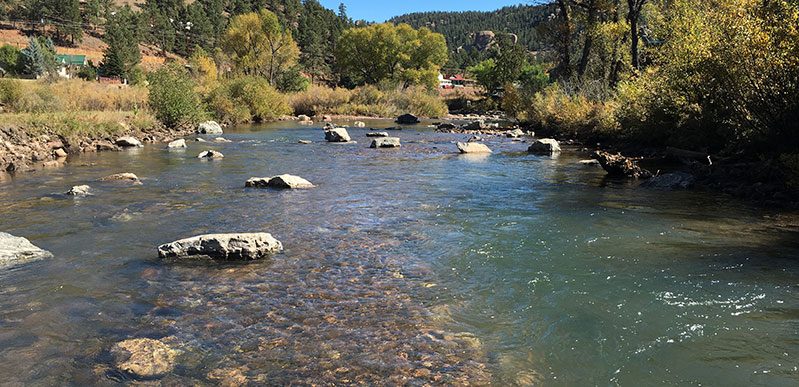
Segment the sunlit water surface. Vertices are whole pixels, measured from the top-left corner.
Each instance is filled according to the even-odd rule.
[[[162,339],[181,349],[174,372],[160,380],[166,384],[244,383],[254,385],[320,384],[555,385],[799,385],[799,243],[796,217],[747,206],[715,193],[648,191],[624,182],[607,180],[600,169],[577,164],[580,155],[570,150],[555,158],[526,154],[526,144],[497,138],[487,140],[493,155],[458,155],[453,142],[467,136],[435,133],[424,127],[391,132],[403,139],[402,149],[370,150],[365,129],[349,129],[357,144],[326,144],[321,129],[280,123],[232,129],[224,135],[233,143],[190,143],[186,151],[166,151],[163,145],[77,157],[64,168],[22,175],[0,184],[0,230],[24,237],[55,254],[55,258],[0,269],[0,385],[111,385],[132,380],[114,369],[108,351],[115,342],[140,337]],[[265,261],[247,264],[174,263],[157,259],[156,245],[202,233],[269,231],[285,244],[285,252]],[[292,191],[244,189],[247,177],[294,173],[316,184],[315,189]],[[143,185],[105,184],[96,179],[117,172],[134,172]],[[95,194],[81,199],[59,194],[80,183],[91,185]],[[223,152],[224,160],[200,161],[195,156],[206,148]],[[389,126],[387,121],[372,121],[369,126]]]

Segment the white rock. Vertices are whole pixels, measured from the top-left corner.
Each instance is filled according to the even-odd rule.
[[[377,138],[373,140],[370,146],[372,148],[390,148],[401,147],[400,139],[397,137],[383,137],[381,138]]]
[[[299,189],[304,188],[312,188],[315,186],[307,180],[298,176],[286,174],[268,177],[252,177],[245,182],[245,187],[256,188],[263,188],[267,187],[276,188]]]
[[[141,142],[137,139],[131,136],[124,136],[119,138],[115,141],[116,145],[124,147],[140,147],[142,146]]]
[[[185,140],[186,139],[179,139],[168,143],[167,148],[173,149],[178,148],[186,148],[187,146]]]
[[[0,267],[8,266],[14,264],[38,259],[49,258],[53,256],[50,252],[37,247],[24,237],[17,237],[4,232],[0,232]]]
[[[213,150],[208,150],[201,152],[197,157],[197,158],[202,159],[204,158],[215,159],[223,158],[225,156],[221,153]]]
[[[360,121],[355,121],[354,124],[355,128],[356,127],[362,128],[366,126],[366,124],[364,122]]]
[[[65,195],[74,196],[85,196],[90,194],[90,186],[86,185],[81,185],[77,186],[73,186],[69,191],[65,192]]]
[[[197,127],[197,132],[203,134],[223,134],[222,128],[217,122],[213,121],[207,121],[200,123]]]
[[[346,129],[342,128],[333,128],[325,130],[325,139],[329,142],[349,142],[351,139]]]
[[[528,148],[528,152],[538,154],[551,154],[561,152],[561,149],[558,142],[556,140],[549,138],[545,138],[534,141]]]
[[[461,153],[491,153],[492,151],[485,144],[474,142],[469,142],[465,143],[461,142],[457,142],[457,147]]]

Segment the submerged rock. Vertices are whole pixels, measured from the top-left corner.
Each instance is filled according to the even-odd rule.
[[[561,149],[558,142],[556,140],[549,138],[535,140],[528,148],[528,152],[536,154],[551,154],[561,152]]]
[[[222,137],[218,137],[214,139],[214,142],[221,143],[229,143],[233,141],[226,139]]]
[[[24,237],[17,237],[4,232],[0,232],[0,267],[39,259],[49,258],[53,256],[51,253],[34,245]]]
[[[197,132],[201,134],[223,134],[223,130],[221,126],[217,122],[213,121],[206,121],[201,123],[197,127]]]
[[[643,178],[648,178],[653,175],[648,171],[639,167],[635,161],[620,154],[614,155],[610,153],[602,151],[596,151],[592,157],[597,160],[609,176],[620,177]]]
[[[158,247],[159,257],[164,258],[174,257],[181,258],[196,256],[206,256],[213,259],[226,260],[251,260],[260,259],[272,254],[283,250],[282,243],[274,238],[268,233],[233,233],[229,234],[207,234],[184,239],[165,244]]]
[[[442,130],[451,130],[456,129],[457,126],[451,123],[441,123],[437,125],[437,129]]]
[[[674,190],[687,189],[693,186],[695,179],[693,175],[683,172],[675,172],[652,177],[639,185],[641,187],[664,190]]]
[[[480,143],[472,142],[458,142],[456,145],[458,149],[462,153],[490,153],[492,152],[489,147],[484,144]]]
[[[334,128],[325,130],[325,137],[326,141],[331,142],[349,142],[351,139],[346,129],[342,128]]]
[[[370,132],[365,134],[368,137],[387,137],[390,135],[386,132]]]
[[[373,140],[370,146],[372,148],[392,148],[401,147],[400,139],[397,137],[380,137],[382,138],[377,138]]]
[[[245,182],[245,187],[256,188],[266,188],[264,187],[293,189],[308,188],[312,188],[315,186],[305,179],[294,175],[285,174],[281,175],[268,177],[252,177]]]
[[[139,179],[136,174],[130,173],[119,173],[107,176],[100,179],[102,181],[127,181],[132,182],[135,184],[139,184],[141,183]]]
[[[115,141],[116,145],[124,147],[140,147],[142,146],[141,142],[137,139],[131,136],[125,136],[119,138]]]
[[[395,122],[401,124],[416,124],[420,122],[418,118],[418,117],[415,116],[411,114],[405,114],[398,117]]]
[[[167,144],[167,148],[173,149],[180,148],[185,148],[187,147],[186,143],[184,139],[178,139]]]
[[[208,150],[201,152],[197,157],[197,158],[202,159],[206,158],[211,159],[217,159],[224,158],[223,154],[214,150]]]
[[[160,341],[147,338],[140,338],[123,341],[114,345],[110,352],[114,360],[114,365],[118,370],[129,374],[135,377],[148,379],[160,377],[165,375],[173,370],[175,357],[180,353]]]
[[[86,185],[81,185],[77,186],[73,186],[69,191],[65,192],[65,195],[74,196],[85,196],[90,194],[90,186]]]
[[[300,140],[299,139],[298,144],[310,144],[313,142],[309,140]]]

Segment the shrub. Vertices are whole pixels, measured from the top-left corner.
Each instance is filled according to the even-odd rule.
[[[384,91],[375,86],[367,85],[350,90],[339,88],[334,89],[321,86],[311,86],[308,90],[289,96],[289,103],[294,110],[295,114],[315,115],[324,113],[346,115],[357,115],[389,117],[405,113],[410,113],[424,117],[440,117],[446,115],[448,111],[447,105],[438,97],[421,86],[417,86],[405,89],[397,87],[388,91]]]
[[[275,119],[282,115],[291,114],[291,109],[287,103],[285,97],[269,84],[265,78],[250,76],[233,79],[226,82],[212,91],[207,99],[216,117],[222,121],[230,123],[237,123],[255,120],[261,121]]]
[[[0,103],[10,106],[16,103],[21,99],[23,94],[21,86],[19,81],[7,79],[0,79]]]
[[[155,115],[164,125],[172,128],[199,122],[204,114],[200,99],[195,90],[195,85],[185,70],[177,66],[165,66],[156,71],[148,74],[147,79],[149,83],[149,104]]]

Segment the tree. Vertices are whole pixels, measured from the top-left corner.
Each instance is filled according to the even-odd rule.
[[[15,46],[7,44],[3,44],[0,48],[0,68],[4,69],[5,71],[13,74],[18,72],[20,68],[21,57],[22,55],[19,49]]]
[[[223,49],[231,58],[236,66],[236,70],[245,75],[256,75],[265,77],[272,86],[277,75],[293,67],[299,55],[299,50],[292,37],[291,32],[279,23],[277,17],[270,11],[264,9],[257,13],[250,13],[236,16],[230,20],[230,24],[223,37],[222,43]]]
[[[74,44],[81,41],[83,32],[82,19],[79,0],[61,0],[56,3],[59,4],[59,18],[64,20],[63,26],[59,26],[58,31],[70,36],[71,42]]]
[[[149,90],[148,101],[156,116],[164,125],[170,128],[174,128],[198,122],[203,114],[201,101],[195,90],[195,85],[185,70],[176,65],[168,65],[148,74]]]
[[[37,39],[32,36],[29,39],[29,45],[21,51],[21,64],[22,62],[21,70],[22,74],[31,75],[37,78],[45,74],[45,67],[44,58],[41,47]]]
[[[106,32],[103,38],[108,45],[104,52],[103,60],[100,65],[100,70],[103,76],[116,76],[129,80],[133,69],[141,62],[141,53],[138,46],[139,40],[137,17],[127,5],[108,19],[106,26]]]
[[[638,23],[643,6],[646,2],[646,0],[627,0],[628,10],[627,20],[630,26],[631,48],[632,64],[633,68],[638,69],[640,65],[639,46]]]
[[[339,39],[335,54],[339,68],[357,84],[374,84],[384,80],[401,81],[435,87],[438,71],[448,61],[446,42],[442,34],[434,33],[424,27],[416,30],[406,24],[395,25],[387,23],[346,30]]]
[[[342,2],[340,4],[338,8],[339,12],[338,15],[341,20],[347,23],[349,19],[347,15],[347,9],[346,5]]]

